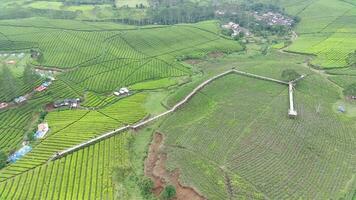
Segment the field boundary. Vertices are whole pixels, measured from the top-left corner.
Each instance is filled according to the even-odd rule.
[[[144,126],[149,123],[169,114],[175,111],[190,100],[194,96],[201,90],[206,86],[212,82],[229,74],[238,74],[249,77],[267,81],[274,82],[280,84],[289,86],[290,83],[283,81],[279,80],[250,73],[241,71],[235,69],[231,69],[220,74],[214,76],[205,81],[199,85],[182,100],[180,101],[170,109],[156,116],[147,119],[132,125],[128,125],[114,130],[106,133],[82,143],[57,153],[52,156],[48,161],[53,161],[85,147],[89,146],[103,140],[111,137],[117,134],[130,130],[136,130]]]

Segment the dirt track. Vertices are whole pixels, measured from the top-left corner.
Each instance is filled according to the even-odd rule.
[[[161,149],[163,145],[163,135],[159,133],[156,133],[150,146],[147,159],[145,161],[145,175],[149,177],[153,180],[154,184],[154,188],[152,192],[158,197],[162,191],[165,186],[169,184],[175,186],[177,194],[175,200],[203,200],[206,199],[193,189],[194,188],[184,186],[180,183],[179,178],[180,177],[179,170],[177,169],[171,172],[166,171],[166,166],[167,154],[163,153]]]

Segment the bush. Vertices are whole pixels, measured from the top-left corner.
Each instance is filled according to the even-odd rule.
[[[154,185],[153,181],[149,178],[146,177],[142,178],[139,182],[139,186],[141,191],[141,195],[146,198],[150,197],[151,195],[151,190],[153,189]]]
[[[296,79],[300,77],[301,75],[294,70],[292,69],[287,69],[283,71],[281,76],[283,80],[287,81],[291,81]]]
[[[174,186],[173,185],[169,185],[167,186],[166,186],[161,194],[162,199],[165,200],[169,200],[175,197],[176,195],[176,190]]]
[[[356,96],[356,83],[354,83],[350,85],[345,88],[343,92],[345,96]]]
[[[231,37],[231,36],[233,33],[234,32],[230,29],[224,29],[226,28],[222,29],[221,33],[224,35]]]

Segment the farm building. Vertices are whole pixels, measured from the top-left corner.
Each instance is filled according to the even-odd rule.
[[[47,89],[50,84],[51,86],[52,82],[51,81],[47,81],[45,82],[35,89],[35,91],[39,92],[43,91]]]
[[[41,85],[41,86],[38,87],[34,90],[38,92],[39,92],[43,91],[47,89],[47,87]]]
[[[54,102],[54,107],[57,108],[65,106],[69,106],[71,108],[76,108],[78,107],[81,100],[79,99],[81,98],[78,98],[74,99],[67,99],[61,100]]]
[[[119,96],[128,95],[129,93],[129,89],[125,87],[121,88],[119,91],[115,91],[114,94],[115,96]]]
[[[32,148],[30,146],[26,145],[24,146],[17,151],[8,158],[8,162],[15,162],[22,157],[32,150]]]
[[[35,137],[38,139],[42,138],[46,135],[49,130],[49,128],[48,123],[42,123],[38,125],[38,129],[35,134]]]
[[[0,109],[3,109],[7,107],[8,105],[9,104],[2,102],[4,103],[0,103]]]
[[[22,96],[19,97],[14,99],[14,102],[17,104],[24,102],[27,100],[26,97]]]

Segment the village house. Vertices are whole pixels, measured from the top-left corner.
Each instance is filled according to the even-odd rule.
[[[119,90],[114,92],[114,95],[117,96],[129,95],[129,89],[125,87],[124,87]]]
[[[14,101],[17,105],[18,104],[25,102],[27,100],[26,97],[22,96],[15,98]]]
[[[9,105],[7,103],[3,102],[4,103],[0,103],[0,109],[3,109],[7,107]]]
[[[38,129],[35,134],[35,136],[37,139],[41,139],[42,138],[46,135],[49,130],[49,128],[48,123],[42,123],[38,125]]]
[[[254,12],[254,16],[256,20],[261,21],[269,25],[270,26],[278,25],[283,26],[289,26],[289,27],[293,25],[294,24],[294,20],[288,17],[286,17],[279,13],[269,12],[261,14],[257,12]]]
[[[240,26],[240,25],[233,22],[229,22],[228,24],[222,26],[223,28],[228,29],[233,31],[232,35],[230,36],[234,37],[239,36],[241,32],[242,33],[246,36],[250,36],[251,34],[249,30],[245,28]]]
[[[53,83],[51,81],[47,81],[43,83],[41,85],[35,89],[35,91],[40,92],[46,90],[49,86],[50,85]]]
[[[71,108],[77,108],[79,105],[81,101],[80,98],[75,98],[77,99],[69,99],[59,100],[55,102],[54,102],[53,106],[56,108],[63,107],[63,106],[67,106]]]

